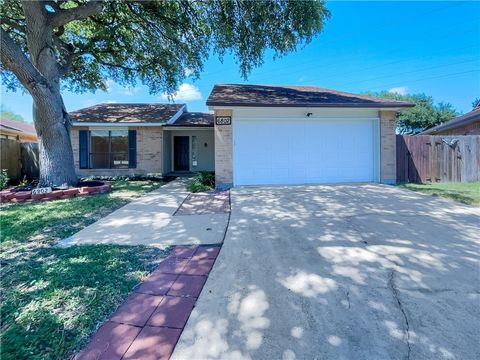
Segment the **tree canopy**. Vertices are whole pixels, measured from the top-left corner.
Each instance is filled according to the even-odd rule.
[[[11,111],[0,109],[0,116],[1,118],[19,122],[25,122],[24,118],[22,116]]]
[[[475,98],[472,102],[472,108],[476,108],[480,106],[480,98]]]
[[[61,95],[63,89],[78,92],[106,89],[106,80],[113,80],[122,85],[134,86],[138,80],[148,86],[151,93],[165,92],[174,93],[179,83],[190,73],[199,78],[205,60],[212,53],[222,59],[228,53],[234,54],[244,78],[255,67],[261,65],[266,51],[271,50],[275,56],[281,56],[308,43],[320,32],[329,13],[322,0],[298,1],[277,0],[272,1],[216,0],[201,1],[181,0],[157,1],[75,0],[25,1],[15,0],[0,0],[1,22],[0,52],[2,80],[8,89],[15,90],[21,85],[32,95],[34,124],[39,138],[40,185],[64,184],[73,185],[77,183],[70,137],[71,121]]]
[[[211,52],[222,58],[228,51],[235,55],[242,75],[246,76],[251,69],[262,64],[266,49],[272,49],[277,57],[294,50],[300,45],[308,43],[321,29],[329,14],[322,1],[236,1],[228,0],[196,1],[183,0],[175,1],[44,1],[42,10],[48,19],[48,24],[53,30],[53,45],[60,71],[63,88],[77,92],[106,88],[106,79],[112,79],[122,85],[134,85],[138,80],[149,86],[151,92],[173,92],[187,72],[199,77],[205,60]],[[17,0],[2,0],[0,7],[2,18],[2,27],[30,58],[27,29],[29,19],[25,15],[25,5]],[[3,66],[3,80],[9,89],[16,89],[20,84],[9,68]]]
[[[411,94],[401,95],[401,94],[382,91],[383,92],[371,93],[369,94],[381,98],[400,100],[415,103],[414,107],[406,109],[400,111],[397,118],[397,131],[402,134],[415,134],[449,120],[458,115],[458,113],[455,109],[452,104],[442,102],[435,104],[435,103],[432,97],[424,94]]]

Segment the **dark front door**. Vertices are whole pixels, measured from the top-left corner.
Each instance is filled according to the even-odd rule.
[[[189,136],[174,136],[174,171],[189,171]]]

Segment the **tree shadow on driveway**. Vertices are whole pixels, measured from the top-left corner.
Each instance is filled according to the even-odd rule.
[[[173,358],[193,356],[205,358],[282,358],[363,359],[446,358],[471,359],[480,357],[479,332],[480,317],[479,294],[480,209],[470,207],[392,187],[377,185],[326,185],[320,186],[241,188],[232,190],[232,216],[222,251],[175,351]]]

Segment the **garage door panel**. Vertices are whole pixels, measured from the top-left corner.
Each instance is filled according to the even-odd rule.
[[[333,120],[313,119],[296,120],[234,119],[234,185],[277,184],[289,184],[335,182],[375,181],[375,145],[374,138],[376,119],[337,119]]]

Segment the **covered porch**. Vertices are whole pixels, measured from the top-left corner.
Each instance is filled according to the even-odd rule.
[[[193,127],[171,126],[164,126],[163,131],[163,170],[165,174],[188,175],[200,171],[214,171],[215,167],[214,150],[214,134],[213,127]]]

